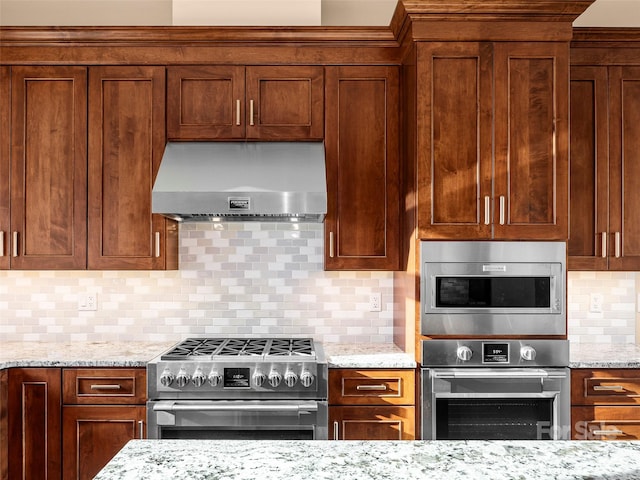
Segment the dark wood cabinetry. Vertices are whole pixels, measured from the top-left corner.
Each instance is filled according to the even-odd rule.
[[[637,133],[637,126],[640,121],[640,67],[616,66],[574,66],[571,70],[571,214],[570,238],[568,244],[569,270],[640,270],[640,220],[637,213],[637,207],[640,203],[640,137]]]
[[[323,68],[319,66],[252,66],[210,65],[206,66],[168,66],[167,105],[167,126],[169,139],[268,139],[272,140],[323,139]]]
[[[400,245],[399,241],[400,186],[399,137],[399,70],[395,67],[326,67],[326,120],[325,139],[327,166],[328,212],[325,221],[325,269],[364,270],[394,270],[399,268]]]
[[[11,97],[10,92],[11,90],[10,67],[0,67],[0,270],[10,268],[10,262],[9,250],[10,220],[10,135]]]
[[[568,91],[565,79],[568,75],[568,44],[551,42],[516,43],[468,42],[420,42],[417,47],[417,124],[418,226],[420,238],[485,239],[566,239],[568,234]]]
[[[368,370],[337,369],[329,371],[329,438],[337,440],[406,440],[415,439],[415,372],[411,370]]]
[[[89,76],[89,179],[88,268],[93,269],[158,269],[173,268],[173,245],[177,243],[177,227],[175,223],[151,212],[151,192],[165,145],[165,67],[118,66],[114,67],[92,67]]]
[[[636,369],[573,369],[572,374],[571,396],[572,400],[572,439],[583,440],[640,440],[640,371]]]
[[[6,118],[2,121],[3,143],[0,160],[6,169],[7,147],[4,142],[10,138],[10,175],[0,180],[4,185],[0,192],[3,196],[0,221],[4,218],[6,227],[0,226],[2,231],[3,267],[17,269],[86,269],[86,229],[87,161],[86,157],[87,131],[86,111],[87,107],[87,71],[86,67],[29,66],[11,68],[11,106],[10,135]],[[10,201],[6,201],[6,178],[10,178]],[[6,224],[6,212],[10,208],[10,226]]]

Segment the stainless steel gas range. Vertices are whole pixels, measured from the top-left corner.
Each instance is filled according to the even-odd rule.
[[[213,439],[328,439],[327,383],[328,369],[322,346],[311,338],[188,338],[152,360],[147,365],[148,404],[147,402],[148,438]]]

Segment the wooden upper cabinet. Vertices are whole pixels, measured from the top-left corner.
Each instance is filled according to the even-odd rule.
[[[9,67],[0,67],[0,270],[10,268],[9,240],[11,231],[10,226],[10,141],[10,116],[11,112],[10,108],[11,102],[10,89],[11,83]]]
[[[417,44],[418,182],[418,226],[420,239],[566,239],[568,235],[568,88],[568,43],[540,43],[431,42]]]
[[[399,177],[399,72],[396,67],[326,67],[326,132],[325,136],[328,194],[328,211],[325,221],[325,270],[394,270],[399,268],[399,208],[400,204]]]
[[[82,269],[86,268],[87,122],[87,71],[85,67],[11,67],[11,174],[10,195],[11,221],[10,231],[6,224],[7,203],[6,198],[6,176],[2,176],[0,219],[4,224],[0,229],[4,231],[3,253],[10,256],[10,267],[16,269]],[[5,106],[0,116],[0,130],[4,139],[0,153],[1,168],[6,172],[8,119]],[[0,95],[7,98],[6,68],[0,83]],[[8,261],[4,259],[1,266],[8,268]]]
[[[174,66],[167,69],[167,132],[169,140],[244,139],[272,139],[285,140],[308,139],[323,139],[323,121],[324,115],[323,68],[319,66],[184,66]]]
[[[88,265],[90,269],[163,269],[167,267],[167,243],[171,243],[170,236],[177,236],[177,230],[170,220],[151,213],[151,191],[165,145],[165,68],[152,66],[115,66],[111,67],[91,67],[89,74],[89,229]]]
[[[593,67],[572,67],[571,74],[571,233],[568,246],[569,270],[640,270],[640,222],[637,212],[640,207],[640,137],[637,132],[637,126],[640,121],[640,67],[605,66]]]

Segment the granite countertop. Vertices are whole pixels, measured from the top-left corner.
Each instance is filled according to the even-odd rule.
[[[570,343],[570,368],[640,368],[640,344],[613,344],[591,343]]]
[[[412,356],[404,352],[394,344],[348,344],[328,343],[323,345],[327,359],[329,368],[416,368],[417,364]]]
[[[230,480],[282,480],[312,479],[343,480],[424,479],[428,478],[449,479],[572,479],[640,479],[640,441],[614,442],[586,441],[226,441],[200,440],[131,440],[93,480],[180,480],[185,479]]]

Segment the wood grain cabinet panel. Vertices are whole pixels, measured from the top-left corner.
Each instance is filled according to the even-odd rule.
[[[322,139],[324,130],[324,89],[323,68],[319,66],[222,66],[170,66],[167,70],[167,135],[169,139],[181,140],[192,139],[204,140],[227,139],[256,139],[275,140]]]
[[[10,148],[11,143],[10,136],[11,96],[11,87],[10,68],[4,66],[0,68],[0,270],[10,269],[10,245],[9,240],[11,232],[10,221]]]
[[[415,439],[415,372],[411,370],[399,370],[385,369],[379,370],[329,369],[329,438],[337,440],[406,440]]]
[[[325,141],[327,170],[328,210],[325,222],[325,270],[395,270],[399,269],[400,245],[399,217],[400,213],[399,117],[399,70],[395,67],[326,67],[326,122]]]
[[[144,404],[146,400],[146,373],[144,369],[102,369],[64,369],[63,374],[63,400],[65,404],[87,404],[91,405],[100,404]]]
[[[568,43],[543,43],[430,42],[417,44],[417,133],[418,228],[420,238],[485,239],[566,239],[568,234],[568,89],[563,79],[568,78]]]
[[[568,268],[574,270],[640,270],[640,222],[637,212],[640,200],[640,138],[637,134],[637,126],[640,119],[640,67],[610,66],[580,66],[571,68],[571,212],[571,233],[568,245]]]
[[[640,369],[573,369],[572,374],[571,396],[572,400],[572,438],[580,440],[640,440]]]

